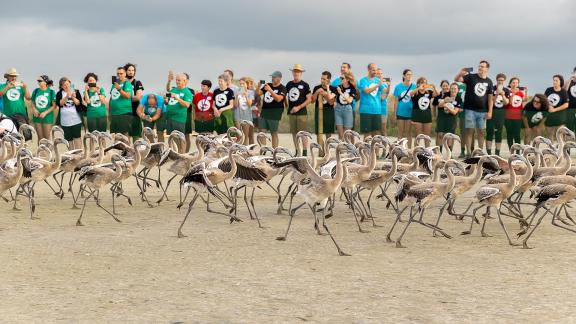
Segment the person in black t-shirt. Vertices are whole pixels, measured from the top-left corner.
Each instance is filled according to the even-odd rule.
[[[465,132],[466,154],[469,156],[472,150],[472,145],[474,141],[474,133],[476,133],[479,148],[483,149],[486,125],[486,120],[492,119],[493,109],[493,96],[492,91],[493,85],[492,81],[488,76],[490,66],[489,62],[483,60],[479,62],[478,73],[471,73],[471,69],[463,68],[456,76],[454,81],[464,83],[466,87],[464,102],[465,124]]]
[[[442,137],[441,137],[438,129],[440,128],[439,125],[442,122],[438,119],[442,118],[440,114],[439,115],[440,109],[439,104],[441,99],[449,96],[450,92],[450,84],[448,80],[442,80],[440,83],[440,92],[437,96],[433,98],[432,105],[432,111],[433,117],[436,121],[436,145],[442,149]]]
[[[543,136],[545,132],[544,124],[549,110],[549,105],[547,97],[543,94],[535,94],[531,101],[525,104],[524,108],[522,112],[522,117],[525,135],[524,138],[524,143],[528,144],[537,136]]]
[[[565,85],[565,89],[568,95],[569,104],[567,112],[567,122],[566,124],[569,129],[576,132],[576,67],[575,67],[570,78],[568,83],[567,81]]]
[[[290,121],[290,131],[292,135],[295,149],[298,145],[296,137],[297,132],[303,130],[307,130],[307,105],[311,103],[311,93],[309,85],[301,79],[302,75],[305,71],[300,64],[295,64],[292,70],[293,80],[288,82],[286,85],[286,90],[287,92],[286,99],[288,107],[288,113]],[[306,149],[308,142],[307,138],[303,138],[303,156],[307,154]]]
[[[544,94],[546,95],[550,106],[548,110],[549,112],[545,122],[547,136],[551,139],[555,139],[555,136],[557,128],[566,124],[566,110],[568,107],[568,94],[564,87],[564,78],[560,75],[553,75],[553,86],[546,89]]]
[[[137,109],[139,105],[141,99],[143,95],[143,86],[140,80],[135,80],[136,70],[136,65],[132,63],[127,63],[123,66],[126,71],[126,77],[131,83],[133,87],[132,106],[132,111],[133,113],[131,130],[129,134],[134,140],[142,136],[142,124],[140,119],[137,114]]]
[[[282,117],[284,109],[284,102],[286,94],[286,88],[281,84],[282,74],[280,71],[275,71],[270,75],[272,78],[272,83],[263,83],[263,79],[258,90],[258,94],[263,100],[260,110],[259,127],[262,129],[269,130],[271,134],[273,148],[278,147],[278,131],[279,123]]]
[[[322,116],[323,120],[322,125],[322,134],[326,134],[326,137],[330,137],[334,132],[335,129],[334,124],[334,103],[336,95],[336,87],[330,86],[331,74],[329,71],[324,71],[321,76],[320,85],[315,86],[312,93],[312,101],[315,102],[315,111],[314,115],[315,123],[315,130],[317,135],[320,135],[319,122],[319,100],[322,95]],[[318,136],[319,144],[323,146],[323,141],[321,136]]]
[[[497,84],[493,88],[493,103],[494,101],[492,118],[486,121],[486,147],[488,155],[492,154],[492,147],[493,139],[495,142],[495,154],[499,155],[500,153],[503,131],[505,115],[505,107],[509,104],[510,93],[509,89],[505,85],[506,75],[500,72],[496,77]]]
[[[234,126],[233,112],[235,96],[233,90],[228,87],[228,77],[224,74],[219,76],[218,81],[219,87],[213,91],[214,104],[215,128],[218,134],[225,134],[229,128]]]

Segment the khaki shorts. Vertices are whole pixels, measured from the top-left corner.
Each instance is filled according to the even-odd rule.
[[[308,130],[307,122],[308,116],[306,115],[291,115],[289,116],[290,128],[290,132],[294,134],[300,131],[304,130]]]

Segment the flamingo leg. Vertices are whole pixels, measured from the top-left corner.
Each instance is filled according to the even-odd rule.
[[[182,233],[182,229],[187,219],[190,214],[195,203],[199,195],[199,191],[196,191],[192,199],[189,204],[187,212],[181,224],[178,229],[178,233],[177,234],[178,238],[182,238],[187,236]]]

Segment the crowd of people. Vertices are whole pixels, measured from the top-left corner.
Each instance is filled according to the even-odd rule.
[[[0,131],[17,131],[17,124],[26,123],[34,125],[39,138],[50,138],[52,125],[60,125],[73,148],[81,148],[81,133],[83,128],[87,131],[109,131],[137,138],[141,136],[143,125],[157,130],[159,140],[164,141],[164,134],[177,130],[185,134],[189,151],[192,133],[225,133],[230,126],[237,126],[246,134],[245,144],[253,144],[255,128],[270,132],[273,146],[277,147],[279,126],[286,111],[295,145],[297,131],[308,130],[308,118],[314,118],[316,134],[342,137],[345,131],[359,125],[359,132],[366,135],[388,135],[387,123],[397,124],[399,138],[408,138],[408,148],[413,146],[413,134],[431,134],[435,131],[438,144],[445,133],[460,133],[465,143],[461,149],[461,156],[469,155],[474,147],[485,148],[488,154],[500,154],[504,131],[508,146],[522,141],[528,143],[537,135],[546,135],[551,138],[558,127],[564,125],[576,132],[576,67],[567,81],[559,74],[552,76],[552,86],[532,95],[516,76],[508,78],[504,73],[496,73],[495,82],[489,77],[490,63],[482,59],[476,70],[471,67],[461,69],[451,81],[443,80],[437,87],[422,75],[414,80],[413,70],[403,70],[401,81],[392,88],[391,81],[375,63],[368,64],[366,75],[357,80],[349,63],[342,63],[339,76],[335,77],[328,71],[321,72],[319,84],[312,88],[303,79],[304,67],[296,63],[290,70],[292,79],[286,83],[280,70],[270,74],[271,80],[255,80],[250,77],[234,78],[234,72],[228,69],[218,76],[216,84],[209,80],[202,80],[197,90],[190,85],[188,73],[168,73],[166,89],[146,92],[142,82],[136,79],[136,65],[131,63],[118,67],[109,90],[102,87],[98,75],[89,72],[83,80],[84,86],[78,89],[67,77],[59,78],[57,90],[53,89],[55,83],[47,74],[37,77],[37,86],[33,89],[19,79],[19,74],[15,68],[10,68],[4,75],[6,82],[0,85]],[[314,106],[314,113],[309,115],[307,110]]]

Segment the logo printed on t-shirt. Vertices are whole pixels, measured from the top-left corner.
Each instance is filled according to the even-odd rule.
[[[270,92],[266,92],[264,96],[264,101],[267,103],[272,103],[272,102],[274,99],[271,94]],[[277,95],[277,90],[273,90],[275,94],[276,93]]]
[[[551,105],[555,107],[557,106],[560,101],[560,96],[558,94],[554,93],[553,93],[548,96],[548,100],[550,104]]]
[[[198,109],[203,112],[208,111],[210,107],[210,101],[207,99],[203,99],[198,102]]]
[[[215,102],[217,107],[223,107],[225,106],[227,97],[226,96],[224,93],[221,93],[215,96]]]
[[[343,94],[339,96],[339,103],[342,105],[347,105],[349,104],[346,99],[349,98],[349,89],[346,89],[344,93]]]
[[[48,101],[49,101],[46,94],[39,96],[36,97],[35,102],[36,107],[42,109],[46,108],[48,105]]]
[[[6,93],[7,98],[11,101],[15,101],[19,100],[21,95],[19,90],[18,90],[14,88],[10,88]]]
[[[291,88],[288,94],[289,99],[292,103],[293,102],[297,101],[300,96],[300,91],[298,88],[294,87],[295,88]]]
[[[419,109],[424,110],[428,109],[430,102],[430,98],[426,97],[421,97],[418,101],[418,105]]]
[[[115,88],[113,88],[111,92],[111,99],[113,100],[117,100],[120,96],[120,92]]]
[[[238,95],[238,99],[239,107],[243,110],[244,110],[248,109],[247,100],[247,99],[244,95],[240,95],[239,97]]]
[[[514,95],[512,99],[512,107],[514,107],[516,108],[521,106],[522,104],[522,97],[518,96],[519,95]]]
[[[576,85],[572,85],[574,86],[570,87],[570,92],[572,96],[572,97],[576,97]]]
[[[500,95],[498,95],[496,99],[495,104],[494,104],[496,108],[502,108],[504,106],[503,97]]]
[[[376,97],[376,96],[378,93],[379,87],[376,87],[375,90],[374,90],[371,92],[370,93],[371,96]],[[378,83],[374,83],[369,86],[373,86],[377,84]]]
[[[543,116],[542,112],[537,112],[532,116],[531,121],[533,124],[537,124],[538,123],[543,119]]]
[[[95,94],[90,97],[90,105],[93,107],[99,107],[101,106],[101,102],[99,97],[100,96]]]
[[[483,97],[486,93],[488,87],[488,83],[484,82],[482,83],[478,83],[476,84],[474,89],[475,93],[478,97]]]

